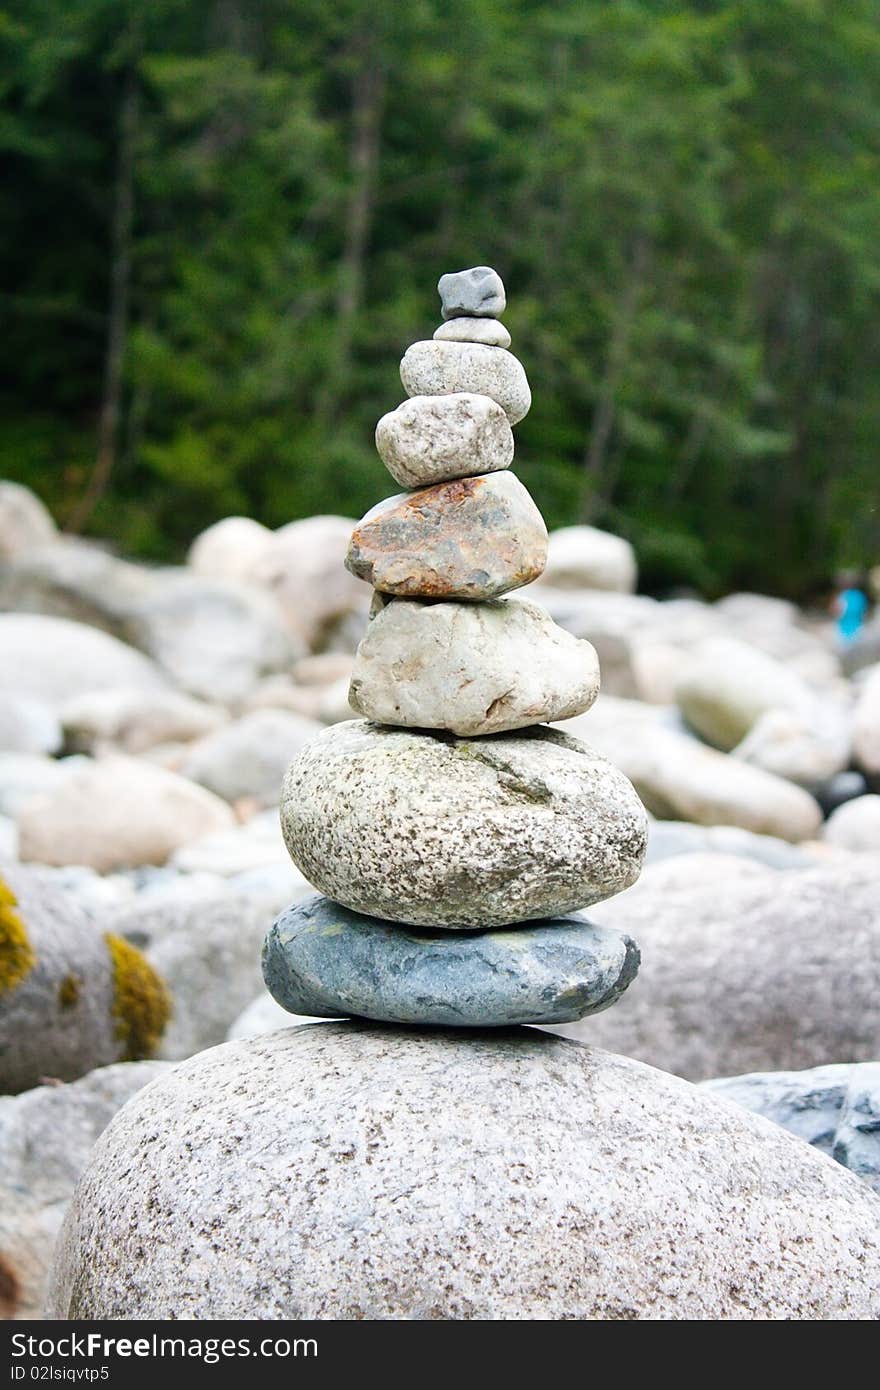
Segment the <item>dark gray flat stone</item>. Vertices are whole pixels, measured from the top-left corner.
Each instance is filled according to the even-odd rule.
[[[638,973],[639,951],[632,939],[614,930],[598,927],[578,915],[487,932],[421,931],[355,913],[320,895],[287,909],[270,929],[263,950],[263,971],[267,986],[276,1001],[291,1013],[332,1018],[351,1016],[398,1023],[470,1027],[499,1027],[513,1024],[570,1022],[611,1006]]]

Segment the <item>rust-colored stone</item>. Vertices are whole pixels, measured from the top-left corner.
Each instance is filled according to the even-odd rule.
[[[450,481],[387,499],[367,513],[353,533],[346,561],[349,570],[382,592],[400,597],[488,600],[534,581],[543,571],[547,553],[547,532],[542,517],[526,489],[513,474],[507,471]]]

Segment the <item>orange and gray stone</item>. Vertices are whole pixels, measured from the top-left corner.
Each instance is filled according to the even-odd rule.
[[[544,568],[547,551],[547,529],[528,491],[511,472],[455,480],[384,500],[365,515],[353,533],[345,563],[349,571],[391,596],[475,600],[491,599],[536,580]]]

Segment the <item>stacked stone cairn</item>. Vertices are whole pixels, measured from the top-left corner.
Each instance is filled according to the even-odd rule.
[[[431,341],[415,342],[399,368],[409,399],[378,422],[377,449],[395,480],[408,490],[374,506],[353,532],[346,565],[376,590],[368,628],[356,656],[349,702],[364,718],[329,727],[300,753],[289,768],[282,796],[282,826],[291,857],[320,894],[287,910],[267,934],[263,971],[272,996],[291,1013],[320,1017],[351,1017],[403,1024],[478,1027],[571,1022],[614,1004],[637,973],[639,954],[631,938],[590,923],[579,911],[630,886],[638,876],[646,847],[646,815],[628,779],[587,745],[545,724],[584,713],[598,696],[599,670],[594,647],[559,628],[539,605],[508,595],[539,577],[547,559],[547,529],[531,496],[509,468],[515,451],[511,427],[525,416],[532,400],[524,368],[508,349],[504,286],[494,270],[480,266],[439,279],[443,321]]]

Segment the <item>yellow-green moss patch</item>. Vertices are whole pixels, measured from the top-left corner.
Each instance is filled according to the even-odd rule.
[[[81,982],[75,974],[68,974],[61,982],[58,989],[58,1001],[60,1009],[67,1010],[72,1008],[79,1002]]]
[[[130,1061],[148,1058],[154,1054],[171,1013],[171,1001],[165,984],[138,950],[119,936],[107,933],[105,938],[111,957],[114,975],[114,1001],[112,1012],[117,1021],[117,1036],[123,1045],[123,1060]]]
[[[36,954],[31,944],[24,922],[18,909],[18,900],[6,882],[0,877],[0,994],[13,989],[25,979],[36,963]]]

